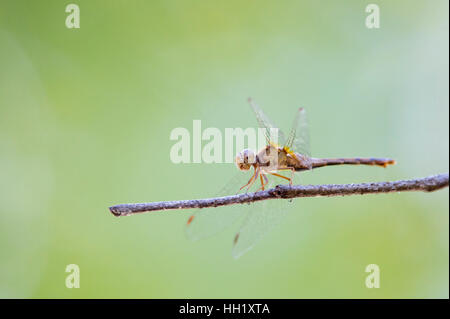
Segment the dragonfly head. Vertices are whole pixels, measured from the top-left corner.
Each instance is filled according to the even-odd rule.
[[[241,170],[249,170],[257,161],[257,157],[255,152],[249,149],[244,149],[244,150],[237,154],[236,158],[235,159],[236,166]]]

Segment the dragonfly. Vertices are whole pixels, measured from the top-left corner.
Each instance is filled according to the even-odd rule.
[[[306,112],[304,108],[299,108],[295,115],[291,130],[287,136],[266,116],[263,110],[250,98],[249,103],[254,113],[259,127],[264,131],[266,146],[258,151],[245,149],[238,153],[235,159],[235,163],[239,171],[215,196],[220,197],[253,190],[260,191],[273,187],[281,183],[287,183],[291,185],[300,183],[299,172],[310,170],[321,167],[336,165],[367,165],[383,167],[395,164],[395,160],[387,158],[315,158],[310,155],[310,142]],[[197,209],[188,219],[186,225],[186,234],[189,239],[196,240],[214,235],[231,225],[241,218],[243,220],[240,227],[233,240],[232,256],[238,258],[251,249],[288,214],[293,199],[277,199],[257,202],[238,206],[228,206]],[[240,172],[253,170],[253,172],[247,182],[248,176]]]

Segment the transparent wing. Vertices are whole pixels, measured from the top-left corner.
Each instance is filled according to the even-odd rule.
[[[253,111],[254,111],[259,127],[265,129],[265,135],[268,145],[271,142],[275,142],[280,145],[283,145],[286,141],[284,133],[277,126],[273,124],[270,120],[264,113],[260,107],[250,98],[248,100]]]
[[[192,240],[196,240],[214,235],[234,223],[239,217],[244,215],[249,205],[243,204],[245,205],[236,205],[198,209],[194,210],[193,214],[189,218],[185,228],[187,237]],[[239,171],[231,178],[219,192],[215,193],[212,197],[218,197],[234,195],[238,192],[240,187],[246,184],[250,178],[253,172],[250,171],[246,173]]]
[[[234,258],[238,258],[254,247],[261,239],[285,218],[290,209],[292,200],[288,199],[275,199],[256,202],[251,204],[251,211],[246,216],[241,227],[234,238],[232,253]],[[268,175],[269,181],[268,189],[283,183],[284,180],[274,176]],[[293,181],[295,185],[299,182],[299,173],[295,173]]]
[[[308,127],[308,123],[305,108],[299,108],[294,120],[291,130],[285,145],[286,146],[294,151],[306,156],[311,157],[310,146],[310,140]]]

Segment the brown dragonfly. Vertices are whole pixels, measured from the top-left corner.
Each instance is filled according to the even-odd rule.
[[[276,186],[280,182],[285,182],[291,185],[299,183],[298,178],[299,172],[332,165],[367,165],[383,167],[394,164],[394,160],[386,158],[314,158],[310,156],[309,135],[305,108],[299,108],[297,112],[290,132],[287,138],[281,130],[271,122],[261,109],[249,98],[250,105],[255,114],[259,127],[263,129],[267,145],[258,152],[246,149],[237,154],[235,162],[239,170],[247,171],[253,168],[253,174],[246,183],[242,174],[235,175],[217,195],[218,197],[238,193],[244,189],[257,191]],[[287,206],[293,200],[280,199],[253,203],[249,205],[243,205],[238,208],[233,206],[199,209],[192,214],[187,221],[186,232],[189,238],[195,240],[215,234],[230,225],[241,216],[245,214],[245,219],[240,229],[235,235],[233,243],[233,255],[236,259],[250,249],[289,212]],[[289,175],[282,175],[285,171]]]

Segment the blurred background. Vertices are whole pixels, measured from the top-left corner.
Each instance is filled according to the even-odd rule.
[[[380,8],[380,29],[365,28],[367,1],[228,1],[221,3],[205,1],[72,1],[80,6],[80,29],[69,29],[65,27],[67,1],[0,1],[0,297],[5,298],[426,298],[449,298],[449,189],[431,193],[409,193],[295,200],[287,218],[251,251],[236,261],[230,255],[235,226],[209,239],[192,243],[186,239],[183,229],[190,211],[166,212],[116,218],[109,213],[108,206],[121,203],[201,198],[220,188],[236,170],[233,164],[174,164],[169,160],[171,130],[179,126],[192,130],[192,120],[201,118],[203,127],[256,127],[256,122],[246,100],[250,95],[281,128],[288,130],[297,107],[302,106],[308,110],[313,157],[392,157],[399,163],[386,169],[370,167],[331,167],[302,174],[304,184],[349,183],[415,178],[449,171],[448,1],[376,1]],[[381,288],[365,288],[365,266],[374,263],[381,269]],[[65,285],[67,264],[80,266],[81,289],[68,289]]]

